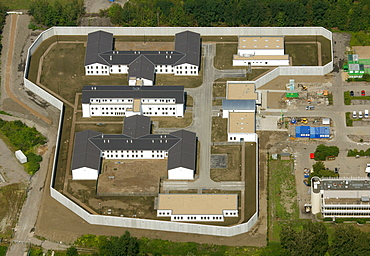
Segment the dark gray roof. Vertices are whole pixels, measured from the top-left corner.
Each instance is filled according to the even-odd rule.
[[[126,117],[124,121],[124,125],[123,134],[129,136],[133,138],[137,138],[146,135],[150,134],[151,122],[149,117],[141,115],[135,115],[130,117]]]
[[[101,52],[99,55],[105,62],[111,65],[128,65],[130,64],[139,57],[143,55],[155,65],[173,65],[185,56],[185,54],[180,52],[174,51],[113,51],[112,50],[105,52]]]
[[[255,110],[255,100],[223,100],[222,103],[222,109],[225,110]]]
[[[179,167],[184,167],[195,171],[196,151],[196,134],[192,132],[184,130],[180,130],[169,134],[176,136],[181,139],[179,143],[177,143],[174,147],[170,149],[168,156],[168,167],[167,165],[168,170],[173,169]]]
[[[133,78],[146,79],[153,81],[154,81],[155,68],[153,63],[144,56],[146,55],[142,55],[135,59],[129,66],[129,70],[128,75],[129,79],[133,77]]]
[[[150,118],[136,115],[125,119],[125,128],[122,134],[117,134],[105,135],[99,132],[88,130],[76,133],[74,146],[74,150],[72,162],[72,170],[82,167],[89,167],[100,171],[101,151],[104,150],[164,150],[169,152],[168,157],[168,169],[183,167],[195,170],[196,152],[196,135],[192,132],[184,130],[173,132],[169,134],[149,134],[150,130]],[[134,154],[140,154],[140,152]]]
[[[132,138],[128,136],[123,134],[124,135],[111,135],[97,136],[90,139],[99,149],[104,150],[168,150],[181,140],[177,137],[171,136],[167,136],[167,138],[160,138],[164,135],[160,135],[152,136],[149,138],[145,136],[137,138]]]
[[[132,98],[137,99],[144,98],[176,98],[176,103],[180,104],[184,102],[184,86],[84,86],[82,92],[82,103],[90,103],[90,98]]]
[[[185,32],[178,33],[176,34],[175,39],[175,50],[184,53],[185,55],[182,59],[177,62],[176,65],[187,63],[199,66],[200,60],[200,52],[201,48],[200,39],[200,34],[198,33],[193,32],[189,31],[183,31]]]
[[[91,144],[90,138],[96,136],[101,136],[100,132],[89,130],[84,130],[86,131],[77,132],[75,135],[74,147],[72,159],[72,167],[71,165],[72,170],[77,169],[83,167],[87,167],[98,170],[100,169],[100,163],[101,159],[100,154],[100,149],[96,147],[92,142]]]
[[[100,53],[112,50],[113,44],[113,35],[114,34],[103,31],[95,31],[97,32],[89,33],[88,36],[85,58],[85,66],[88,65],[96,63],[104,64],[106,65],[107,64],[103,59],[99,57],[99,53]]]

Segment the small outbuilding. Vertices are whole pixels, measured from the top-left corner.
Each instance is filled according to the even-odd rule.
[[[27,158],[21,150],[19,150],[15,152],[15,155],[17,159],[18,159],[21,164],[23,164],[27,162]]]
[[[281,160],[290,160],[291,156],[290,153],[281,153],[280,156],[281,156]]]

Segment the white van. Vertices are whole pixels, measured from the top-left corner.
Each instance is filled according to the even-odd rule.
[[[363,117],[362,111],[359,111],[359,118],[362,119]]]
[[[369,110],[365,110],[364,113],[364,117],[367,118],[369,117]]]

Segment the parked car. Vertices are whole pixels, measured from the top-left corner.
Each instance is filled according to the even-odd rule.
[[[353,97],[354,95],[354,91],[350,91],[350,96]]]
[[[314,110],[316,108],[313,106],[306,106],[306,110]]]
[[[353,119],[357,118],[357,116],[356,111],[353,111],[353,116],[352,114]]]
[[[359,117],[360,119],[364,117],[363,116],[362,111],[359,111]]]
[[[335,172],[337,175],[339,172],[339,168],[335,167],[334,173]]]
[[[361,96],[366,96],[365,91],[366,90],[362,90],[361,92]]]
[[[364,117],[367,118],[369,117],[369,110],[365,110],[364,113]]]

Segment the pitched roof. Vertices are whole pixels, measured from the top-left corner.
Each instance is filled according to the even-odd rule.
[[[180,130],[169,134],[176,136],[181,139],[174,147],[170,149],[168,156],[168,170],[173,169],[179,167],[184,167],[195,171],[196,151],[196,134],[192,132],[184,130]]]
[[[201,34],[190,31],[183,31],[185,32],[177,33],[175,36],[175,50],[184,53],[185,55],[182,59],[177,62],[176,65],[187,63],[194,65],[199,66],[200,62],[200,52],[201,48],[200,39],[200,35]]]
[[[145,116],[141,115],[133,115],[135,116],[126,117],[124,121],[124,125],[123,134],[129,136],[133,138],[137,138],[146,135],[150,134],[150,130],[151,124],[150,117]]]
[[[136,99],[147,98],[175,98],[177,104],[182,104],[184,101],[184,86],[122,86],[84,86],[82,92],[82,103],[90,103],[90,98],[106,98],[110,99],[119,98],[132,98]]]
[[[222,103],[222,109],[225,110],[255,110],[255,100],[223,100]]]
[[[134,77],[134,78],[147,79],[153,81],[154,81],[154,78],[155,68],[153,63],[144,56],[146,55],[142,55],[135,59],[129,66],[129,70],[128,74],[129,78]]]
[[[100,149],[96,147],[92,142],[91,144],[90,138],[94,136],[101,136],[102,133],[90,130],[84,130],[86,131],[77,132],[75,135],[74,147],[72,159],[72,167],[71,165],[72,170],[77,169],[83,167],[87,167],[98,170],[100,169],[100,160],[101,162],[100,153]]]
[[[106,65],[107,64],[104,60],[99,57],[99,53],[105,52],[111,50],[112,50],[113,44],[113,35],[114,34],[103,31],[95,31],[97,32],[89,33],[88,36],[86,49],[85,60],[85,66],[88,65],[96,63],[104,64]]]

